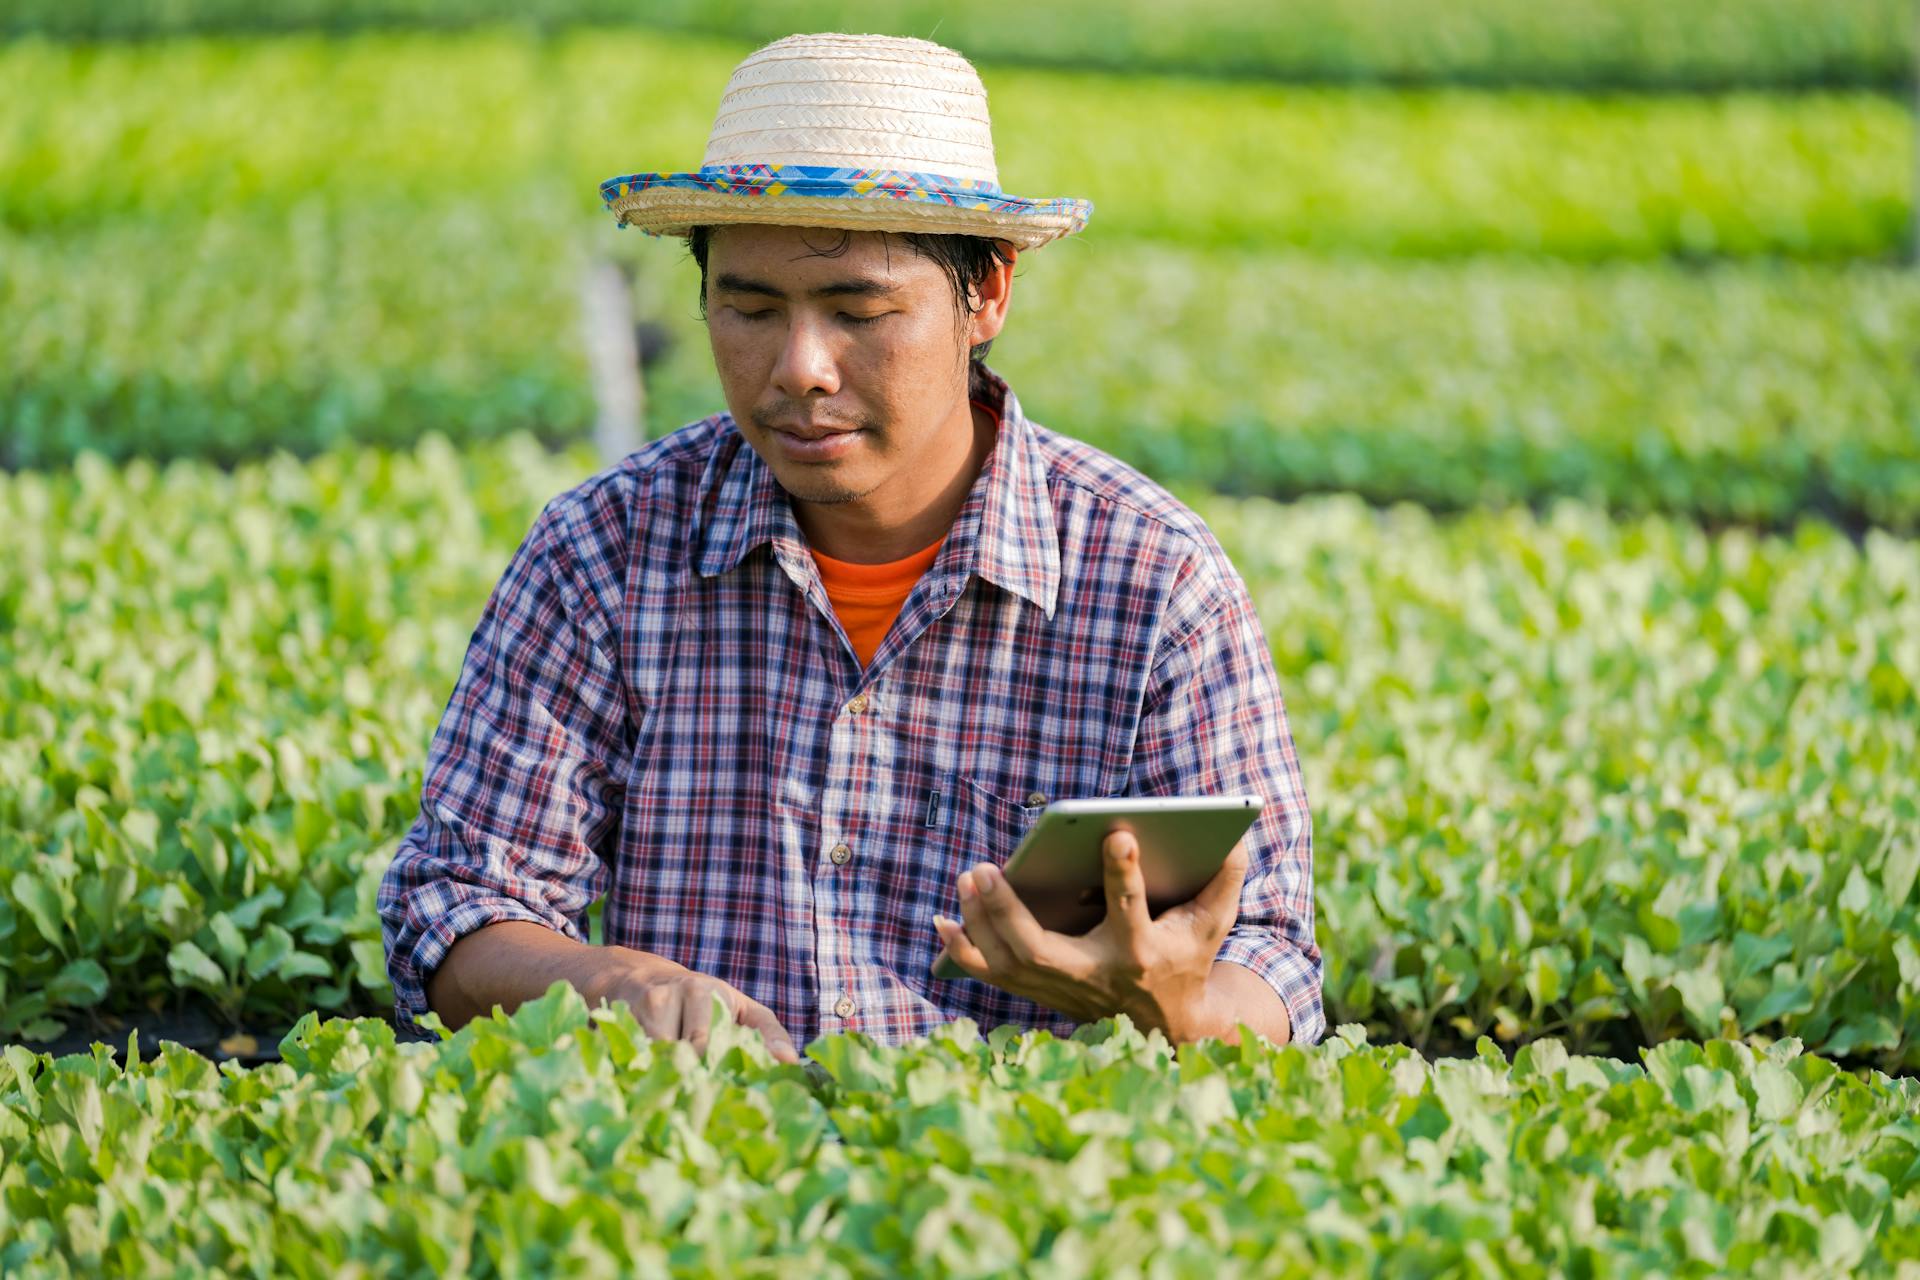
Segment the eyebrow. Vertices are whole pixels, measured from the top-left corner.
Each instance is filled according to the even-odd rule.
[[[897,287],[874,278],[856,277],[831,282],[809,291],[809,297],[822,298],[841,296],[887,297],[899,292]],[[784,300],[787,295],[772,284],[731,273],[722,273],[717,277],[716,287],[719,291],[761,295]]]

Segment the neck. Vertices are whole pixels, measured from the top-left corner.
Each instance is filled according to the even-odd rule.
[[[914,478],[923,481],[910,493],[891,496],[890,500],[821,504],[792,499],[795,517],[810,545],[827,557],[854,563],[886,563],[920,552],[948,533],[996,442],[994,420],[973,406],[964,398],[952,418],[935,436],[943,444],[914,469]]]

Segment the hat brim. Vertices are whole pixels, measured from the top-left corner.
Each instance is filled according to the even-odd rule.
[[[620,227],[632,226],[654,235],[685,235],[698,225],[759,224],[970,235],[1005,240],[1026,251],[1082,229],[1093,209],[1090,200],[1071,198],[1037,200],[1008,194],[989,184],[905,171],[801,166],[706,166],[698,172],[633,174],[601,182],[600,195]]]

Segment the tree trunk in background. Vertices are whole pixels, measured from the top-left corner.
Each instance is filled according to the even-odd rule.
[[[645,441],[643,384],[637,346],[632,291],[627,278],[615,262],[606,259],[590,260],[581,287],[583,336],[592,378],[597,409],[594,430],[594,445],[603,464],[609,464],[640,448]]]

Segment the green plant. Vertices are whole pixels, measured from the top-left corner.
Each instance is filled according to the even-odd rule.
[[[1085,1027],[1069,1041],[958,1022],[896,1049],[847,1033],[815,1040],[804,1065],[777,1065],[721,1011],[704,1057],[683,1042],[649,1041],[625,1008],[593,1010],[559,983],[545,997],[432,1044],[396,1044],[384,1023],[306,1018],[282,1042],[283,1063],[245,1072],[169,1046],[154,1060],[115,1063],[107,1046],[57,1060],[9,1046],[0,1068],[0,1267],[26,1277],[212,1269],[319,1277],[341,1273],[577,1274],[1082,1275],[1128,1270],[1179,1277],[1401,1273],[1891,1274],[1920,1247],[1920,1178],[1911,1137],[1920,1102],[1913,1080],[1850,1076],[1788,1041],[1760,1051],[1733,1042],[1664,1045],[1633,1062],[1571,1055],[1555,1040],[1524,1048],[1511,1063],[1485,1039],[1472,1059],[1427,1061],[1404,1047],[1374,1047],[1352,1027],[1312,1050],[1213,1041],[1173,1048],[1119,1020]]]
[[[1901,102],[1870,94],[1651,96],[1316,88],[988,68],[1000,179],[1008,191],[1092,198],[1087,242],[1142,238],[1203,246],[1292,247],[1419,257],[1502,253],[1583,259],[1752,256],[1830,259],[1895,256],[1904,248],[1912,203],[1912,115]],[[495,27],[464,35],[363,34],[341,41],[306,34],[271,40],[193,39],[135,46],[0,45],[10,107],[0,122],[0,224],[34,232],[132,218],[191,219],[238,207],[282,209],[316,198],[490,208],[533,187],[612,228],[597,194],[600,181],[657,165],[695,167],[740,45],[629,31],[574,32],[546,41]]]
[[[1871,86],[1895,91],[1910,81],[1915,36],[1911,14],[1898,0],[1696,0],[1678,6],[1657,0],[1610,0],[1573,7],[1540,5],[1521,0],[1467,0],[1442,7],[1415,0],[1297,0],[1284,6],[1237,0],[1056,0],[1042,7],[988,0],[958,8],[932,0],[898,0],[882,9],[854,0],[652,0],[644,6],[615,0],[289,0],[266,8],[239,0],[171,0],[165,5],[130,6],[109,0],[17,0],[0,19],[0,35],[40,34],[72,39],[126,39],[203,32],[268,33],[308,29],[344,33],[370,26],[410,25],[443,30],[506,20],[546,33],[581,24],[634,24],[696,31],[759,43],[796,31],[861,30],[938,39],[977,60],[1132,71],[1168,71],[1251,78],[1709,90],[1742,87]]]

